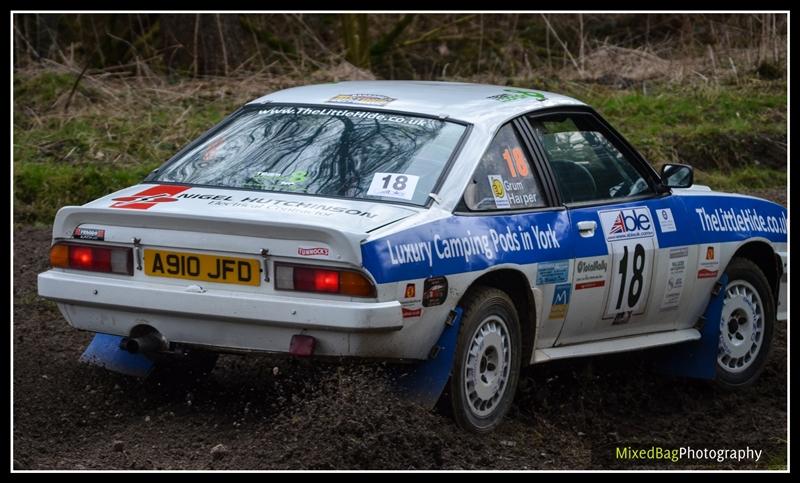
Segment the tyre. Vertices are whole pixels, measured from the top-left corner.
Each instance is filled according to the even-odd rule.
[[[513,402],[519,375],[521,356],[521,333],[518,315],[513,303],[506,293],[494,288],[476,287],[467,295],[456,347],[455,360],[448,390],[455,422],[462,428],[472,432],[481,433],[490,431],[500,424]]]
[[[717,362],[717,381],[724,386],[732,387],[748,385],[754,381],[765,367],[770,351],[776,314],[774,298],[767,278],[758,266],[747,258],[734,258],[725,271],[728,276],[728,283],[726,287],[720,324],[720,335]]]

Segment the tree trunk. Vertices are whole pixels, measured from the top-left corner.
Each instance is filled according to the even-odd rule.
[[[227,75],[243,63],[247,58],[248,51],[245,32],[240,23],[238,15],[232,14],[162,14],[160,20],[160,28],[164,46],[164,59],[170,73],[178,72],[196,75]]]
[[[368,35],[368,26],[367,15],[363,14],[342,14],[342,31],[346,52],[346,60],[358,68],[370,69],[370,45]]]

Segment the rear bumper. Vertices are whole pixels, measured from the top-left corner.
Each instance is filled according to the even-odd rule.
[[[290,337],[301,332],[318,338],[316,354],[374,357],[407,357],[417,352],[417,348],[397,346],[403,322],[400,302],[357,302],[278,296],[271,294],[246,294],[215,290],[198,293],[187,292],[179,286],[119,279],[51,270],[38,275],[39,296],[56,301],[69,324],[79,329],[125,336],[137,325],[150,325],[160,332],[171,342],[201,345],[213,348],[278,352],[288,352]]]

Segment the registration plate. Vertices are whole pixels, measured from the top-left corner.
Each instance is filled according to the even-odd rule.
[[[173,278],[221,283],[238,284],[256,286],[260,285],[260,260],[252,259],[161,250],[145,249],[144,254],[145,273],[150,276]]]

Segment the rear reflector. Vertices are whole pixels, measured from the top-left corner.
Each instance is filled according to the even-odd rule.
[[[60,242],[53,245],[50,252],[50,261],[52,266],[58,268],[65,268],[89,271],[132,275],[132,249],[127,247],[117,247]]]
[[[276,289],[321,293],[329,293],[360,297],[375,297],[375,288],[369,280],[361,273],[349,270],[336,270],[325,267],[318,267],[303,265],[293,265],[276,263],[275,268]]]
[[[299,357],[307,357],[312,356],[315,348],[316,340],[313,336],[296,334],[292,336],[289,350],[290,354]]]

